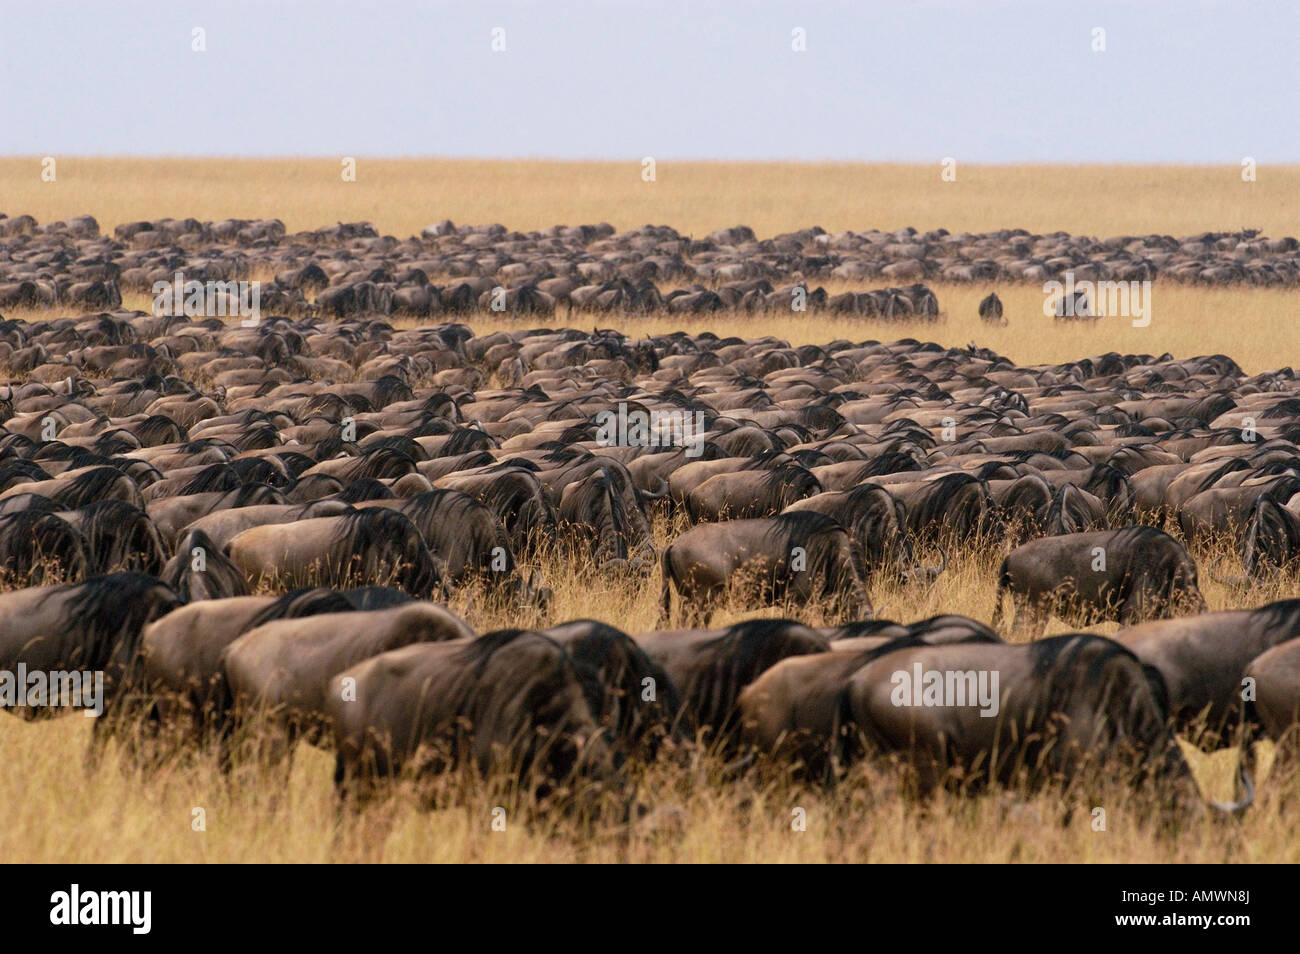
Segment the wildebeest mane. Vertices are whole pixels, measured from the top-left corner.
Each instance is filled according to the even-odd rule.
[[[97,572],[108,572],[115,569],[121,569],[135,560],[139,565],[130,567],[155,574],[160,570],[166,555],[156,526],[145,511],[125,501],[109,499],[92,502],[79,509],[82,519],[82,529],[92,554]]]
[[[38,605],[42,608],[51,598],[66,597],[63,615],[66,632],[79,643],[84,655],[73,662],[84,670],[104,670],[116,659],[126,668],[136,660],[141,633],[145,625],[182,605],[180,598],[168,586],[152,576],[131,572],[121,572],[91,577],[84,582],[55,587],[41,599]]]
[[[342,491],[334,495],[332,499],[351,504],[372,500],[384,500],[397,498],[395,493],[388,486],[373,478],[369,477],[355,480],[347,484]]]
[[[322,614],[350,612],[356,608],[341,591],[320,587],[295,590],[281,596],[258,612],[245,627],[246,632],[272,621],[303,618]]]
[[[794,620],[762,618],[738,622],[700,648],[712,653],[716,661],[711,670],[691,687],[682,687],[691,693],[690,703],[701,726],[710,726],[720,733],[726,733],[737,719],[736,702],[740,692],[766,670],[789,656],[829,651],[830,641]],[[790,631],[792,626],[801,631],[796,638]]]
[[[339,592],[352,609],[359,611],[369,611],[386,609],[407,604],[416,600],[403,590],[385,586],[372,585],[344,590]]]
[[[440,450],[437,456],[444,457],[455,456],[472,451],[487,450],[497,447],[497,443],[486,432],[473,427],[459,427],[451,433],[450,437]]]
[[[55,505],[50,509],[29,509],[0,515],[0,566],[20,579],[28,577],[37,566],[39,560],[57,560],[64,573],[86,573],[93,565],[90,545],[82,532],[54,512]]]
[[[1271,635],[1275,632],[1282,634],[1300,633],[1300,597],[1271,602],[1254,610],[1251,614],[1251,623],[1257,625],[1266,633]]]
[[[1040,720],[1067,710],[1075,692],[1084,687],[1095,689],[1103,685],[1104,670],[1116,659],[1124,659],[1139,667],[1143,666],[1137,656],[1125,646],[1107,637],[1086,633],[1075,633],[1051,637],[1031,643],[1028,650],[1032,657],[1034,677],[1045,690],[1041,700],[1041,709],[1033,714]],[[1062,674],[1074,671],[1081,658],[1088,658],[1087,669],[1076,678],[1061,678]]]
[[[183,496],[216,491],[228,491],[236,489],[243,483],[238,473],[227,463],[215,463],[206,467],[194,476],[176,492],[178,496]]]
[[[77,476],[59,492],[58,498],[68,509],[75,509],[100,499],[107,497],[113,485],[125,476],[112,466],[103,466],[89,470]]]

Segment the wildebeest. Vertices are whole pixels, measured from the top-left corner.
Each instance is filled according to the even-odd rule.
[[[856,635],[830,642],[830,652],[788,658],[767,669],[741,693],[738,700],[745,741],[756,748],[766,763],[782,765],[797,774],[830,779],[836,770],[843,733],[853,729],[843,721],[843,695],[851,676],[879,656],[914,645],[944,645],[969,642],[1001,642],[996,633],[973,620],[947,616],[928,619],[906,626],[884,622],[869,636]]]
[[[682,695],[683,730],[692,735],[704,730],[709,741],[729,745],[738,726],[738,700],[744,688],[772,666],[789,657],[825,653],[830,649],[826,636],[796,621],[785,619],[756,619],[741,622],[721,630],[662,630],[639,634],[634,637],[647,656],[663,669]]]
[[[179,542],[175,554],[160,571],[160,578],[173,587],[184,602],[249,595],[250,583],[241,570],[230,561],[222,550],[201,530],[190,530]]]
[[[911,539],[908,533],[905,507],[885,488],[868,481],[846,491],[829,491],[801,499],[787,507],[785,512],[813,511],[829,516],[851,533],[865,564],[870,570],[896,574],[903,578],[921,577],[933,579],[946,567],[946,560],[939,567],[925,567],[916,562]]]
[[[606,623],[589,619],[578,619],[552,627],[542,632],[567,649],[590,693],[599,687],[599,698],[588,700],[597,722],[606,727],[617,754],[653,756],[660,743],[679,729],[682,701],[678,687],[662,668],[627,634]]]
[[[225,648],[220,659],[236,718],[248,723],[255,714],[263,733],[258,741],[267,744],[272,755],[286,755],[298,736],[315,743],[327,727],[325,694],[331,677],[365,659],[409,644],[474,638],[477,634],[461,619],[441,606],[414,600],[391,608],[370,611],[329,613],[267,622],[242,634]],[[344,684],[345,701],[356,698]]]
[[[144,626],[181,605],[175,592],[155,578],[142,574],[126,572],[92,577],[80,583],[31,587],[0,595],[0,672],[16,673],[20,664],[30,674],[42,673],[64,686],[70,673],[80,673],[87,692],[95,673],[102,674],[102,697],[97,702],[106,711],[113,709],[124,693],[138,686],[140,674],[140,638]],[[53,700],[44,705],[4,707],[28,719],[65,712]],[[81,705],[80,696],[75,701],[63,700],[62,705]],[[96,722],[96,733],[108,721],[106,717]],[[48,692],[58,691],[50,684]]]
[[[1295,560],[1300,554],[1300,516],[1288,506],[1279,503],[1268,493],[1256,501],[1242,537],[1240,548],[1242,563],[1246,571],[1246,578],[1240,582],[1248,583],[1292,568]]]
[[[263,595],[199,600],[177,608],[145,627],[141,640],[143,687],[155,700],[154,713],[158,729],[169,728],[173,735],[201,742],[211,735],[229,733],[231,700],[223,669],[223,651],[245,632],[276,620],[298,619],[319,614],[349,613],[366,607],[367,591],[314,588],[294,591],[281,596]]]
[[[472,580],[483,581],[491,592],[506,594],[520,604],[535,604],[544,609],[551,597],[551,591],[540,584],[540,576],[535,569],[521,574],[509,537],[500,521],[486,505],[459,491],[437,489],[402,499],[372,501],[368,505],[396,510],[407,516],[416,527],[433,557],[440,561],[443,578],[449,586],[459,586]]]
[[[8,581],[35,586],[58,577],[67,582],[77,582],[86,578],[93,564],[89,544],[82,533],[56,513],[37,509],[31,509],[0,515],[0,565]]]
[[[338,586],[395,581],[414,595],[427,597],[442,580],[440,569],[413,523],[403,514],[389,509],[367,508],[332,517],[318,517],[287,524],[274,524],[254,527],[235,536],[225,548],[229,559],[251,581],[266,581],[289,589],[314,585]]]
[[[1005,324],[1003,316],[1003,304],[995,292],[991,292],[980,301],[978,308],[979,317],[986,323],[997,324]]]
[[[1300,762],[1300,640],[1292,639],[1263,652],[1246,667],[1243,678],[1251,680],[1254,697],[1247,705],[1249,715],[1277,745],[1274,773],[1280,774],[1294,770]]]
[[[337,757],[335,780],[344,796],[365,797],[376,781],[403,773],[414,775],[435,774],[471,763],[481,772],[506,771],[547,793],[584,777],[598,781],[613,778],[612,751],[593,715],[575,662],[557,641],[533,631],[502,630],[473,639],[411,645],[374,656],[332,678],[326,696],[326,712],[334,728]]]
[[[1115,638],[1161,674],[1168,689],[1170,713],[1180,731],[1195,731],[1195,741],[1207,750],[1233,743],[1229,731],[1237,724],[1243,700],[1243,676],[1250,662],[1272,647],[1300,638],[1300,600],[1291,599],[1270,603],[1256,609],[1208,613],[1179,619],[1150,621],[1121,630]]]
[[[660,621],[665,624],[670,618],[672,588],[680,595],[683,613],[707,623],[716,602],[730,585],[749,586],[751,599],[765,605],[788,599],[802,604],[816,601],[853,619],[871,615],[872,609],[866,590],[866,567],[851,537],[836,521],[816,512],[792,512],[770,517],[698,525],[679,536],[661,555]]]
[[[463,491],[486,505],[494,512],[505,527],[517,554],[532,553],[540,546],[553,540],[557,529],[557,516],[536,474],[522,467],[503,464],[467,474],[453,474],[436,480],[436,486]]]
[[[1150,527],[1136,526],[1117,530],[1067,534],[1042,538],[1020,545],[1003,560],[999,573],[993,627],[1002,628],[1004,596],[1011,596],[1015,609],[1014,627],[1037,636],[1053,614],[1084,626],[1111,618],[1127,625],[1150,619],[1206,610],[1198,587],[1196,565],[1181,544],[1163,532]]]
[[[1111,640],[1090,634],[1070,634],[1019,645],[988,643],[907,647],[883,654],[853,674],[843,694],[844,715],[868,752],[905,756],[908,774],[923,793],[948,783],[975,790],[993,783],[1035,789],[1055,783],[1091,785],[1106,777],[1154,787],[1161,795],[1161,805],[1177,818],[1196,814],[1202,806],[1195,780],[1167,723],[1162,681],[1125,647]],[[1248,775],[1243,777],[1247,793],[1242,803],[1215,807],[1234,812],[1247,806],[1254,792]],[[996,691],[986,697],[979,696],[981,677]]]
[[[822,488],[816,477],[804,468],[793,464],[787,464],[770,470],[751,470],[715,475],[694,488],[686,498],[687,512],[693,522],[764,517],[778,513],[796,501],[818,494]]]

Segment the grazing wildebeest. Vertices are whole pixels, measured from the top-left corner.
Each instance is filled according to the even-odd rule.
[[[1203,811],[1200,795],[1190,769],[1167,722],[1162,679],[1121,644],[1093,634],[1067,634],[1027,644],[968,643],[956,645],[907,647],[885,653],[853,674],[843,694],[843,719],[853,727],[867,752],[905,756],[908,773],[922,793],[949,783],[974,791],[994,783],[1033,789],[1056,783],[1090,785],[1097,779],[1116,778],[1137,786],[1151,786],[1161,794],[1161,807],[1177,820]],[[1241,772],[1247,796],[1240,803],[1215,806],[1233,812],[1245,809],[1253,798],[1253,786],[1243,765]],[[980,696],[980,678],[995,692]]]
[[[549,628],[542,633],[555,640],[570,654],[586,686],[600,688],[600,698],[588,700],[599,724],[606,727],[618,755],[631,754],[653,756],[660,742],[678,729],[682,700],[677,686],[662,668],[627,634],[605,623],[581,618]]]
[[[126,692],[137,686],[140,674],[140,638],[144,626],[181,605],[175,592],[155,578],[141,574],[125,572],[93,577],[81,583],[32,587],[0,594],[0,671],[13,673],[21,663],[29,673],[102,673],[103,696],[98,702],[108,712]],[[20,706],[9,710],[27,719],[54,715],[67,710],[48,705],[39,707]],[[102,718],[96,722],[96,736],[108,719]]]
[[[236,719],[248,722],[255,716],[267,732],[258,738],[273,759],[287,756],[298,736],[314,744],[326,728],[325,696],[330,678],[363,660],[413,643],[475,638],[475,632],[465,622],[441,606],[413,600],[391,608],[369,611],[339,612],[271,621],[245,632],[227,646],[220,658]]]
[[[1045,522],[1044,530],[1049,535],[1060,535],[1084,532],[1102,527],[1107,517],[1107,506],[1100,499],[1069,482],[1058,489],[1050,505]]]
[[[243,574],[202,530],[191,530],[182,537],[173,556],[162,569],[159,575],[162,580],[173,587],[184,602],[242,596],[250,594],[249,582]]]
[[[991,292],[980,301],[978,308],[979,317],[986,323],[995,324],[1005,324],[1002,302],[995,292]]]
[[[821,492],[822,488],[816,477],[802,466],[787,464],[770,470],[749,470],[715,475],[694,488],[686,498],[686,508],[692,522],[765,517],[778,513],[795,502]]]
[[[1078,290],[1069,295],[1063,294],[1054,301],[1054,315],[1056,319],[1063,319],[1096,320],[1098,316],[1093,314],[1091,302],[1085,290]]]
[[[1251,661],[1272,647],[1300,638],[1300,599],[1290,599],[1267,604],[1256,609],[1208,613],[1179,619],[1150,621],[1121,630],[1114,638],[1160,672],[1169,692],[1169,710],[1179,731],[1195,733],[1194,741],[1208,751],[1234,743],[1230,733],[1240,713],[1243,696],[1243,675]]]
[[[842,732],[851,730],[842,721],[842,697],[849,679],[864,666],[888,652],[915,645],[944,645],[969,642],[1000,642],[998,635],[986,626],[964,617],[940,616],[905,626],[884,622],[870,635],[855,635],[830,641],[830,652],[787,658],[768,669],[743,690],[738,700],[745,741],[756,748],[765,762],[786,764],[795,774],[831,779],[839,766],[833,765]]]
[[[499,465],[469,474],[452,474],[435,480],[436,486],[463,491],[488,506],[497,516],[507,530],[516,554],[532,553],[539,547],[554,540],[558,524],[555,511],[535,473],[520,466]]]
[[[1263,652],[1246,667],[1244,677],[1253,681],[1254,699],[1246,704],[1248,715],[1277,745],[1273,774],[1284,776],[1300,765],[1300,639],[1292,639]]]
[[[631,564],[639,559],[638,567],[645,562],[639,555],[648,551],[653,564],[653,549],[650,524],[631,479],[625,468],[607,462],[595,462],[588,473],[564,485],[557,511],[560,528],[601,566]]]
[[[1300,514],[1273,499],[1271,495],[1267,494],[1256,501],[1241,542],[1241,555],[1247,578],[1239,582],[1247,583],[1292,568],[1296,557],[1300,555]]]
[[[540,577],[536,570],[520,574],[509,537],[500,521],[488,507],[467,494],[458,491],[434,489],[409,498],[377,501],[363,505],[389,508],[405,514],[416,526],[433,557],[442,563],[445,582],[451,586],[459,586],[475,579],[483,581],[491,592],[502,593],[521,605],[537,605],[544,610],[551,598],[551,589],[540,585]]]
[[[773,665],[788,657],[827,652],[830,644],[824,635],[798,622],[786,619],[756,619],[741,622],[721,630],[661,630],[639,634],[634,637],[649,658],[662,667],[681,694],[683,727],[690,735],[706,729],[710,740],[730,745],[738,717],[737,701],[744,687]]]
[[[592,714],[585,687],[571,656],[553,639],[532,631],[502,630],[473,639],[411,645],[374,656],[332,677],[326,697],[326,712],[334,728],[337,758],[335,780],[344,796],[366,797],[376,781],[402,774],[436,774],[470,763],[483,773],[504,769],[545,793],[580,776],[599,781],[613,776],[612,749]]]
[[[243,484],[234,490],[209,492],[162,498],[148,501],[147,512],[157,527],[160,535],[169,546],[173,546],[183,528],[206,515],[243,507],[267,505],[285,505],[285,496],[278,490],[265,484]]]
[[[970,474],[950,472],[928,480],[889,484],[888,489],[903,504],[908,520],[908,531],[916,538],[933,538],[948,537],[958,542],[968,541],[980,532],[993,528],[998,521],[996,504],[986,482]]]
[[[297,504],[269,504],[248,506],[212,512],[188,524],[179,531],[179,535],[195,530],[201,530],[220,548],[224,549],[235,536],[251,528],[276,524],[291,523],[312,518],[343,515],[352,509],[347,503],[330,500],[315,500],[310,502]]]
[[[661,624],[670,620],[672,588],[676,587],[686,616],[698,616],[706,625],[717,599],[733,584],[749,586],[757,603],[768,605],[787,599],[801,603],[823,600],[829,609],[855,619],[873,614],[866,588],[866,568],[851,537],[836,521],[816,512],[792,512],[769,517],[699,525],[682,534],[662,552]]]
[[[276,620],[297,619],[320,614],[349,613],[363,608],[366,590],[335,590],[316,588],[295,591],[281,596],[248,596],[203,600],[183,605],[146,626],[141,638],[144,684],[156,700],[155,713],[160,723],[169,724],[178,736],[202,743],[212,731],[221,734],[229,732],[230,697],[222,663],[224,650],[243,633]]]
[[[1196,565],[1181,544],[1163,532],[1150,527],[1136,526],[1117,530],[1067,534],[1041,538],[1019,546],[1003,560],[999,574],[993,627],[1002,628],[1004,596],[1011,595],[1015,609],[1014,627],[1035,636],[1041,633],[1052,614],[1085,626],[1104,620],[1117,620],[1126,625],[1153,618],[1164,618],[1187,612],[1203,612],[1206,604],[1198,588]]]
[[[901,503],[885,488],[872,483],[864,483],[846,491],[829,491],[799,500],[787,507],[785,512],[815,511],[832,518],[852,534],[865,565],[872,570],[895,574],[905,579],[917,576],[933,579],[944,569],[943,565],[936,568],[924,567],[916,563],[910,538],[906,528],[906,513]]]
[[[56,513],[34,508],[0,515],[0,566],[9,581],[36,586],[50,579],[59,578],[67,582],[81,581],[89,574],[92,563],[89,544],[82,533]]]
[[[121,500],[140,508],[144,507],[144,501],[134,480],[115,468],[107,466],[90,466],[67,471],[57,477],[13,485],[0,493],[0,500],[29,493],[45,497],[61,505],[61,509],[76,509],[96,501],[109,500]]]
[[[413,523],[403,513],[381,508],[365,508],[334,517],[318,517],[287,524],[274,524],[254,527],[235,536],[225,548],[230,561],[252,581],[269,581],[274,585],[292,588],[314,585],[344,586],[361,582],[385,583],[393,580],[416,596],[428,596],[442,581],[441,571]]]

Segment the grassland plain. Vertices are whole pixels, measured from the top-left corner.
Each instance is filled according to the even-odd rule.
[[[225,777],[210,752],[174,759],[146,771],[113,745],[93,767],[85,759],[92,721],[73,716],[39,724],[0,718],[0,746],[10,770],[0,775],[0,858],[9,861],[934,861],[967,862],[1042,861],[1300,861],[1297,780],[1266,779],[1257,806],[1239,823],[1206,822],[1172,833],[1144,819],[1139,801],[1113,787],[1025,796],[1007,793],[917,803],[901,793],[890,770],[866,766],[831,793],[782,779],[721,781],[709,757],[663,761],[637,778],[639,795],[662,823],[630,825],[613,816],[580,822],[535,812],[493,780],[447,779],[441,808],[425,811],[409,785],[358,814],[340,812],[331,791],[332,757],[300,745],[289,772],[251,764]],[[1260,169],[1258,183],[1243,183],[1235,167],[959,167],[957,183],[943,183],[935,167],[773,164],[659,163],[655,183],[644,183],[637,163],[592,163],[360,160],[357,183],[342,183],[336,160],[132,160],[59,158],[57,182],[43,183],[36,159],[0,159],[0,212],[34,214],[41,222],[90,211],[108,232],[119,222],[164,216],[280,216],[291,230],[365,218],[389,234],[406,235],[443,218],[472,223],[496,221],[522,229],[605,220],[623,229],[654,221],[696,234],[743,222],[764,236],[817,223],[830,230],[904,227],[980,231],[1004,227],[1110,234],[1185,233],[1252,227],[1271,235],[1300,234],[1300,168]],[[1000,288],[1010,325],[989,329],[975,317],[985,286],[935,286],[946,321],[920,326],[797,315],[601,319],[601,324],[639,335],[683,328],[804,343],[905,337],[992,348],[1022,363],[1056,362],[1109,351],[1231,355],[1249,372],[1300,364],[1300,292],[1280,290],[1194,288],[1156,282],[1149,328],[1116,319],[1065,328],[1042,316],[1042,290],[1028,285]],[[998,547],[974,547],[951,554],[950,568],[933,587],[876,585],[871,592],[879,615],[908,622],[944,611],[991,618]],[[654,627],[658,575],[618,582],[594,575],[590,567],[556,557],[542,568],[555,593],[554,620],[594,616],[634,633]],[[1211,609],[1237,608],[1300,594],[1300,582],[1291,577],[1246,593],[1201,581]],[[1187,753],[1205,793],[1227,798],[1236,753],[1202,754]],[[530,621],[471,610],[465,596],[458,606],[480,630]],[[520,325],[503,319],[474,319],[476,332]],[[1202,567],[1231,546],[1226,542],[1195,552]],[[763,615],[734,604],[716,623]],[[1095,805],[1107,808],[1107,830],[1094,831],[1090,812]],[[506,832],[492,830],[492,808],[508,806]],[[678,530],[660,517],[654,529],[661,546]],[[807,811],[806,831],[791,828],[794,807]],[[127,296],[128,307],[148,308],[146,296]],[[194,828],[195,808],[204,809],[205,831]]]
[[[654,182],[642,180],[642,156],[619,162],[583,162],[357,158],[356,182],[343,182],[339,159],[157,159],[56,157],[56,181],[42,182],[41,157],[0,158],[0,212],[33,214],[41,222],[90,212],[108,232],[122,222],[167,216],[200,218],[279,217],[291,232],[341,221],[370,220],[381,232],[404,237],[445,218],[460,224],[502,223],[520,231],[606,221],[620,229],[663,223],[696,237],[735,223],[749,225],[762,237],[819,224],[828,231],[942,227],[954,232],[1017,228],[1045,233],[1061,230],[1098,236],[1194,233],[1256,227],[1269,235],[1300,235],[1300,166],[1259,166],[1255,182],[1244,182],[1237,166],[957,165],[956,181],[942,181],[938,156],[932,165],[813,163],[656,162]]]

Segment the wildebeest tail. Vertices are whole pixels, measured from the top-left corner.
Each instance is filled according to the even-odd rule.
[[[995,603],[994,612],[991,624],[993,629],[1001,631],[1004,620],[1004,598],[1011,584],[1011,578],[1008,564],[1009,558],[1004,558],[1000,567],[997,585],[995,592]]]
[[[661,572],[660,614],[659,621],[660,625],[665,625],[669,622],[671,610],[671,545],[664,548],[660,556]]]

